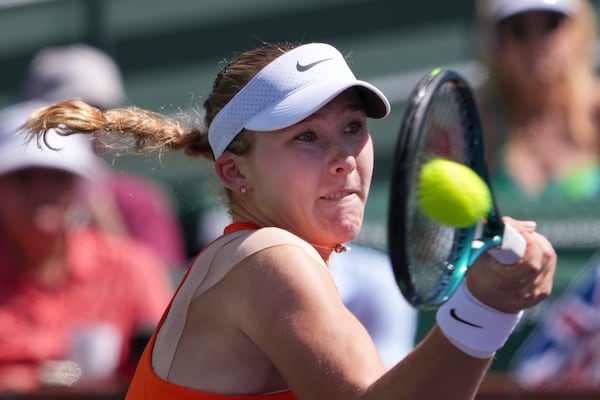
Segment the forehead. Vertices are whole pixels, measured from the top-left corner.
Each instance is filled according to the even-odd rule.
[[[316,118],[327,112],[340,112],[340,113],[360,110],[364,110],[364,106],[362,98],[356,88],[350,88],[335,97],[321,108],[304,120],[304,121]]]

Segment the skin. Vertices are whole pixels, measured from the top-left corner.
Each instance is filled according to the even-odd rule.
[[[73,174],[59,170],[46,168],[26,168],[0,176],[0,212],[1,240],[11,248],[11,254],[15,257],[18,264],[29,268],[26,272],[42,282],[48,284],[56,283],[62,279],[65,272],[61,260],[64,253],[66,229],[65,222],[69,210],[76,201],[78,194],[77,190],[79,179]]]
[[[295,245],[279,245],[264,250],[244,260],[213,287],[191,303],[185,327],[166,379],[177,384],[205,391],[226,394],[266,393],[291,388],[300,399],[467,399],[473,397],[490,361],[470,357],[453,346],[437,328],[401,363],[387,372],[374,345],[365,329],[344,306],[329,272]],[[296,125],[273,133],[256,133],[254,150],[247,158],[226,153],[216,160],[216,170],[225,185],[237,193],[233,220],[285,227],[317,246],[323,258],[328,259],[330,251],[318,246],[330,246],[353,239],[360,229],[373,167],[373,147],[359,99],[353,91],[346,91],[312,116]],[[528,250],[525,259],[508,272],[503,272],[491,258],[485,258],[470,271],[470,278],[479,297],[490,305],[506,311],[515,311],[538,302],[549,294],[556,259],[551,246],[532,231],[532,225],[514,223],[517,230],[527,233]],[[239,194],[241,185],[249,191],[244,195]]]

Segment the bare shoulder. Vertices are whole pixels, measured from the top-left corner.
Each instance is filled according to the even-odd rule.
[[[253,254],[242,261],[227,277],[225,282],[234,297],[230,303],[234,308],[229,311],[235,313],[239,328],[257,341],[269,337],[278,330],[289,332],[298,329],[294,326],[303,319],[302,324],[309,326],[328,315],[328,310],[336,310],[331,312],[336,315],[344,306],[334,281],[323,261],[319,262],[305,249],[292,243],[285,243],[269,247]]]
[[[239,279],[244,282],[243,286],[249,291],[244,295],[255,295],[257,289],[271,297],[280,292],[282,288],[287,288],[288,294],[304,290],[306,285],[313,288],[321,287],[325,290],[335,289],[335,285],[323,260],[316,259],[315,255],[295,243],[281,243],[261,250],[244,259],[232,272],[231,279]],[[268,291],[269,287],[274,291]]]
[[[246,260],[235,269],[234,274],[245,281],[244,292],[240,294],[238,316],[239,327],[254,344],[273,364],[295,393],[304,393],[307,398],[318,398],[317,393],[326,393],[332,389],[328,376],[335,381],[344,377],[344,390],[351,392],[365,389],[360,386],[383,373],[383,364],[374,345],[365,329],[344,305],[334,282],[327,268],[321,263],[316,262],[304,249],[293,244],[282,244],[262,250]],[[315,386],[307,387],[305,382],[313,382]]]
[[[287,346],[291,343],[286,338],[295,337],[289,332],[298,332],[296,324],[292,327],[290,320],[300,321],[295,316],[303,313],[303,329],[310,327],[312,318],[317,315],[317,309],[310,305],[310,294],[314,289],[330,302],[336,302],[336,289],[323,262],[315,260],[308,249],[285,240],[272,242],[260,236],[244,235],[240,241],[232,242],[233,248],[223,245],[218,253],[223,259],[213,258],[214,265],[228,268],[216,268],[216,282],[189,304],[182,304],[188,310],[182,336],[177,339],[178,347],[187,350],[177,352],[173,365],[169,367],[170,376],[176,383],[209,391],[228,390],[241,390],[252,392],[265,392],[284,389],[286,385],[266,348],[280,341],[278,353],[282,357],[295,357]],[[226,255],[221,253],[230,253],[228,263],[224,263]],[[246,242],[257,238],[261,239],[253,243]],[[313,312],[307,313],[302,311],[312,308]],[[296,344],[295,348],[298,352],[301,346]],[[200,379],[196,371],[202,371]],[[231,252],[240,252],[233,257]]]
[[[319,395],[333,389],[332,382],[344,381],[348,393],[363,389],[362,385],[383,373],[384,368],[381,359],[366,330],[345,307],[334,282],[323,260],[315,258],[311,249],[294,242],[283,241],[266,247],[245,257],[212,289],[201,300],[196,318],[207,314],[211,315],[195,326],[206,330],[207,322],[220,332],[221,348],[230,355],[227,360],[227,370],[234,375],[237,386],[241,382],[271,382],[266,387],[277,387],[274,382],[283,382],[280,378],[275,379],[268,371],[276,371],[293,391],[307,398],[333,398]],[[305,382],[314,382],[308,388]]]

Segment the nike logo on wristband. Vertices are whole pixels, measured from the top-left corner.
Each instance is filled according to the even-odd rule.
[[[331,57],[329,58],[323,59],[315,61],[311,63],[303,65],[298,61],[297,62],[296,67],[297,71],[302,72],[304,72],[323,62],[333,59]]]
[[[483,328],[482,326],[475,324],[466,320],[465,320],[457,315],[455,307],[450,310],[450,316],[454,319],[464,324],[474,327],[479,328]]]

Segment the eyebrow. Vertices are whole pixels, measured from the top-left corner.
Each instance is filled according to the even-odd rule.
[[[359,111],[366,111],[364,106],[361,101],[352,101],[351,103],[344,105],[344,106],[341,111],[343,113],[349,113]],[[320,117],[321,109],[320,109],[315,112],[300,122],[308,121],[319,118]]]

